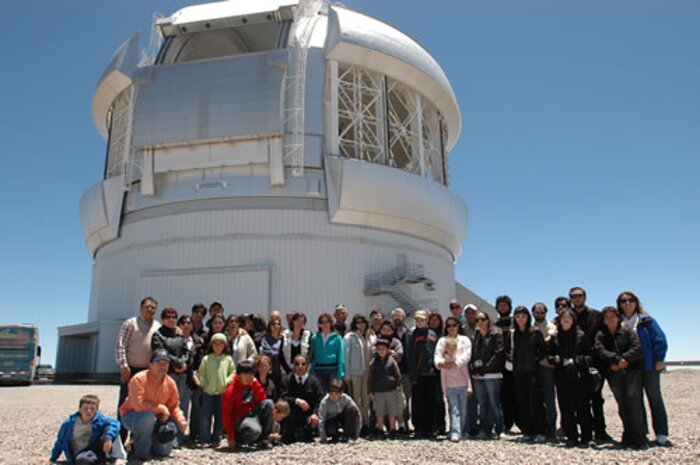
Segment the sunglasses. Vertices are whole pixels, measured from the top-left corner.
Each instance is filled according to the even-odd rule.
[[[541,310],[539,311],[535,311],[534,314],[543,315],[547,313],[546,311],[541,311]]]
[[[636,303],[636,300],[630,299],[622,299],[618,302],[621,304]]]
[[[479,322],[483,322],[487,321],[487,319],[482,317],[480,318],[476,318],[475,322],[476,321]]]
[[[572,299],[579,298],[583,298],[584,296],[584,294],[571,294],[570,297]]]
[[[569,306],[569,304],[565,303],[558,303],[557,305],[556,303],[556,308],[565,308]]]
[[[445,328],[455,328],[459,326],[455,324],[449,324],[445,326],[447,327]]]
[[[150,310],[155,310],[157,307],[154,305],[145,305],[144,308]]]
[[[161,318],[164,320],[170,320],[177,319],[177,316],[171,315],[167,315]]]

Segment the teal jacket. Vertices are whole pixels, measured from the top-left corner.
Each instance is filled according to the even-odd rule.
[[[330,334],[324,345],[322,332],[318,332],[313,335],[311,339],[311,371],[314,372],[336,370],[336,378],[343,381],[345,377],[345,343],[343,339],[339,334],[334,332]]]

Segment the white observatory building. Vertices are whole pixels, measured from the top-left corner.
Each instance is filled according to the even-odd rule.
[[[94,264],[87,323],[59,328],[58,376],[112,377],[117,371],[113,347],[122,320],[137,313],[140,299],[152,294],[162,308],[168,305],[188,314],[193,303],[221,301],[227,314],[305,311],[313,330],[318,315],[343,302],[352,313],[402,306],[409,314],[422,307],[447,310],[448,301],[459,295],[454,273],[467,228],[466,202],[448,188],[448,155],[460,133],[462,117],[448,78],[433,57],[410,37],[382,22],[352,10],[318,0],[233,0],[187,7],[156,21],[151,57],[142,58],[137,34],[118,48],[99,80],[92,102],[92,119],[107,145],[104,178],[87,191],[80,202],[82,231]]]

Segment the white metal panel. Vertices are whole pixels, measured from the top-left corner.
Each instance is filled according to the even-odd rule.
[[[118,238],[124,196],[123,183],[123,177],[115,177],[103,181],[92,186],[83,196],[80,202],[81,222],[82,232],[88,248],[93,256],[100,245]]]
[[[259,138],[257,139],[247,139],[229,142],[211,143],[166,147],[155,149],[155,162],[154,169],[155,173],[227,166],[238,166],[252,164],[267,164],[269,160],[269,154],[273,145],[280,143],[274,141],[281,138]]]
[[[133,117],[133,143],[136,148],[227,140],[238,138],[282,134],[281,114],[282,68],[268,62],[268,57],[278,57],[278,51],[274,51],[229,58],[160,66],[153,69],[152,81],[140,86]]]
[[[327,156],[325,160],[327,171],[327,180],[329,204],[329,215],[332,222],[362,225],[409,233],[442,245],[452,253],[455,258],[460,255],[467,226],[467,206],[460,197],[448,189],[430,180],[393,168],[351,159]]]
[[[227,0],[223,1],[190,6],[177,11],[169,18],[169,22],[174,26],[180,26],[203,21],[214,21],[218,19],[237,17],[262,12],[271,12],[285,6],[297,5],[299,0],[258,0],[254,1],[246,0]]]
[[[107,121],[107,114],[115,98],[132,83],[132,76],[137,73],[138,65],[140,32],[135,33],[116,50],[100,79],[97,87],[93,95],[92,106],[92,115],[94,123],[99,133],[106,139],[108,134]]]
[[[461,130],[461,116],[453,90],[445,74],[433,57],[411,38],[383,22],[354,11],[333,4],[329,10],[328,30],[325,51],[328,59],[364,67],[384,74],[405,83],[420,92],[439,109],[445,118],[449,128],[447,146],[448,150],[454,146]]]

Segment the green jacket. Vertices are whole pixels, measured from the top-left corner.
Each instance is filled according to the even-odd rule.
[[[203,358],[199,368],[199,380],[204,393],[210,395],[219,395],[224,393],[233,379],[235,372],[234,362],[230,355],[224,354],[218,356],[211,352]]]

